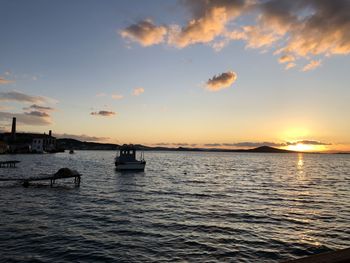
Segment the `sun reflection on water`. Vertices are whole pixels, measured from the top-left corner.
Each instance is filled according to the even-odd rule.
[[[303,153],[299,153],[298,155],[297,168],[297,175],[298,179],[304,180],[303,179],[305,178],[304,167],[304,158]]]

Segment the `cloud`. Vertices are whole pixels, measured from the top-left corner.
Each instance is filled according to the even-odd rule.
[[[138,96],[142,94],[143,92],[144,94],[144,88],[140,87],[139,88],[135,88],[133,91],[133,94],[134,96]]]
[[[9,80],[2,77],[0,77],[0,85],[5,84],[13,83],[14,81],[13,80]]]
[[[90,141],[95,142],[106,141],[110,139],[109,137],[100,137],[84,135],[85,134],[77,135],[64,133],[62,134],[55,134],[56,137],[61,138],[69,138],[78,140],[83,141]]]
[[[170,143],[164,143],[160,142],[162,143],[156,143],[152,145],[161,146],[168,146],[172,144]]]
[[[118,94],[112,94],[111,97],[116,100],[119,100],[123,98],[125,96]]]
[[[37,126],[49,125],[52,123],[50,118],[47,116],[41,116],[25,113],[16,113],[4,112],[0,112],[0,121],[5,122],[3,121],[10,122],[14,116],[15,117],[16,117],[18,123],[26,125],[39,125]]]
[[[301,141],[291,142],[287,142],[286,145],[295,145],[299,144],[310,145],[321,145],[325,146],[328,145],[332,145],[331,143],[321,142],[322,141],[308,140],[299,140]]]
[[[233,84],[237,78],[237,77],[236,73],[232,71],[228,71],[219,75],[216,75],[207,81],[206,84],[207,89],[211,91],[218,91],[222,89],[227,88]]]
[[[219,147],[223,145],[220,143],[207,143],[209,144],[205,144],[202,146],[209,147]]]
[[[179,48],[183,48],[190,45],[198,43],[209,43],[225,32],[225,25],[231,20],[238,16],[245,6],[245,1],[241,0],[225,0],[215,1],[211,0],[205,1],[192,0],[182,1],[192,14],[192,18],[188,21],[186,25],[182,27],[178,25],[171,26],[169,32],[169,44],[174,45]]]
[[[25,110],[30,110],[45,111],[53,111],[54,109],[54,108],[46,106],[42,106],[35,104],[32,105],[28,107],[22,108]]]
[[[96,97],[105,97],[107,95],[104,93],[100,93],[96,94]]]
[[[311,61],[306,65],[302,68],[302,71],[309,71],[314,69],[320,66],[321,66],[321,61],[319,60],[313,60]]]
[[[47,99],[43,97],[39,96],[32,96],[16,91],[11,91],[7,92],[0,92],[0,101],[12,101],[30,103],[43,103],[47,101]]]
[[[194,147],[198,145],[194,143],[191,143],[193,144],[188,143],[171,143],[171,145],[179,147]]]
[[[256,26],[264,35],[273,34],[278,48],[277,53],[286,53],[279,60],[280,64],[295,61],[298,59],[308,59],[317,56],[329,57],[333,55],[346,54],[350,54],[350,35],[349,31],[350,23],[350,1],[338,0],[333,1],[321,0],[311,0],[307,1],[299,0],[292,1],[284,0],[271,0],[267,1],[257,1],[252,9],[256,11]],[[312,59],[309,66],[304,67],[303,71],[313,69],[321,64]],[[288,64],[285,69],[290,69],[292,64]],[[250,37],[247,42],[251,41]]]
[[[140,21],[127,27],[121,31],[120,30],[120,35],[124,38],[134,42],[138,42],[140,45],[145,46],[149,46],[161,43],[164,41],[164,37],[166,36],[167,32],[167,28],[163,26],[156,26],[153,22],[153,21],[149,19],[145,19],[145,20]]]
[[[291,62],[292,63],[288,63],[285,67],[286,71],[287,70],[295,67],[297,65],[295,63]]]
[[[162,143],[158,143],[152,144],[158,146],[170,147],[174,146],[179,147],[194,147],[198,145],[194,143],[190,144],[191,143],[168,143],[160,142]]]
[[[32,116],[41,117],[49,117],[51,116],[47,113],[39,111],[31,111],[29,112],[24,112],[24,114]]]
[[[237,147],[259,147],[263,146],[278,147],[284,146],[287,144],[283,143],[267,142],[240,142],[238,143],[223,143],[222,146]]]
[[[102,111],[95,112],[91,112],[90,115],[100,116],[109,117],[116,115],[116,112],[110,111],[100,110]]]
[[[295,57],[291,55],[282,55],[279,59],[279,63],[286,63],[295,61]]]
[[[244,41],[247,48],[263,49],[263,51],[271,50],[273,54],[282,54],[277,61],[287,64],[284,69],[291,69],[302,60],[311,60],[310,65],[306,70],[315,68],[320,65],[312,61],[336,55],[345,55],[350,54],[350,1],[346,0],[292,0],[182,0],[183,5],[189,12],[190,16],[184,25],[175,24],[166,26],[157,26],[147,19],[128,27],[121,32],[122,37],[136,41],[145,46],[162,43],[181,48],[200,43],[212,46],[217,52],[232,41]],[[235,21],[239,19],[239,24]]]
[[[275,34],[264,29],[263,29],[259,26],[241,26],[243,27],[239,30],[235,30],[229,33],[226,33],[226,38],[233,40],[245,40],[247,43],[246,47],[249,48],[263,48],[271,46],[273,43],[277,41],[277,38]]]
[[[0,105],[0,111],[4,110],[8,110],[11,108],[7,106]]]

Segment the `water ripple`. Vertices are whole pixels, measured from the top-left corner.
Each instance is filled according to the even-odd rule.
[[[58,182],[58,186],[52,189],[45,182],[24,189],[19,183],[0,183],[0,243],[2,250],[1,262],[182,262],[277,262],[287,259],[344,248],[350,245],[350,231],[347,226],[350,221],[350,155],[323,155],[220,153],[170,152],[146,152],[148,164],[144,173],[120,173],[113,168],[113,152],[77,151],[75,155],[68,154],[0,156],[1,160],[12,158],[22,161],[17,169],[0,169],[0,177],[23,177],[55,172],[59,168],[68,166],[83,173],[81,188],[74,188],[71,181]]]

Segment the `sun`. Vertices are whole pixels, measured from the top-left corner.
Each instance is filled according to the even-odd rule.
[[[328,149],[323,145],[306,144],[300,143],[295,143],[297,144],[288,145],[285,149],[293,151],[304,152],[322,152]]]
[[[314,151],[316,150],[314,146],[312,145],[305,144],[301,143],[298,143],[294,145],[289,145],[287,148],[288,150],[304,152],[309,151]]]

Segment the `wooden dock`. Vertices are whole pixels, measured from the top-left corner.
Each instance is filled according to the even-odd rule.
[[[0,161],[0,168],[15,168],[17,163],[21,162],[16,160],[12,160],[10,161]]]
[[[40,181],[50,181],[50,187],[53,187],[56,181],[56,180],[70,178],[74,178],[74,182],[75,186],[80,186],[81,176],[81,174],[74,170],[72,170],[68,168],[61,168],[55,174],[51,175],[42,175],[25,178],[0,178],[0,181],[14,181],[21,182],[24,187],[28,187],[29,186],[31,182]]]
[[[331,252],[318,254],[319,255],[315,255],[294,260],[286,261],[283,263],[349,263],[350,261],[350,248],[346,248],[348,249],[339,250]]]

